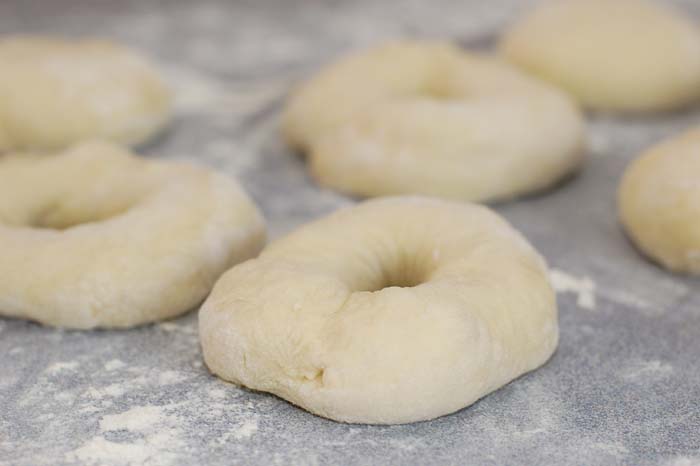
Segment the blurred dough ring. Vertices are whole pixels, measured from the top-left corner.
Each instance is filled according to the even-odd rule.
[[[67,40],[37,36],[11,36],[0,41],[0,150],[54,150],[63,149],[84,139],[97,138],[133,145],[146,141],[165,126],[170,116],[171,98],[167,87],[150,64],[135,52],[125,47],[104,40]]]
[[[407,42],[390,44],[350,57],[328,67],[300,88],[291,98],[285,111],[283,128],[289,143],[308,152],[311,173],[320,183],[347,192],[368,196],[407,193],[416,193],[476,201],[504,199],[548,188],[581,164],[584,139],[584,124],[581,114],[567,95],[493,58],[467,53],[454,46],[440,43]]]
[[[629,112],[655,111],[673,109],[697,102],[700,97],[700,28],[675,10],[657,1],[639,0],[550,0],[544,2],[512,27],[504,36],[500,44],[500,51],[512,62],[568,91],[583,105],[592,109]]]
[[[661,143],[645,152],[627,168],[620,186],[618,204],[622,223],[634,243],[648,256],[671,271],[700,275],[700,155],[700,127],[680,136]]]
[[[232,265],[257,254],[264,242],[264,224],[256,208],[233,180],[207,170],[184,164],[141,159],[107,143],[92,142],[83,144],[54,157],[6,156],[0,162],[0,315],[31,319],[45,324],[71,328],[128,327],[175,316],[192,308],[204,299],[220,274]]]
[[[270,245],[260,257],[234,267],[221,278],[200,311],[200,336],[206,363],[213,372],[224,379],[255,389],[271,392],[318,415],[345,422],[393,424],[430,419],[459,410],[524,373],[541,366],[553,352],[558,341],[557,309],[544,261],[518,232],[486,207],[424,198],[400,197],[373,200],[341,211],[305,226]]]

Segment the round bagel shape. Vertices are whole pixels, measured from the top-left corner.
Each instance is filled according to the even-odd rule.
[[[504,36],[500,45],[501,53],[514,63],[570,92],[584,106],[596,110],[625,112],[648,112],[669,110],[689,105],[700,98],[700,28],[675,10],[658,2],[643,0],[550,0],[544,2],[512,27]]]
[[[619,188],[618,203],[621,221],[631,239],[647,256],[671,271],[700,275],[700,128],[696,128],[682,135],[663,142],[648,150],[631,163],[625,172]]]
[[[396,424],[432,419],[461,409],[519,376],[544,364],[554,351],[558,341],[557,308],[544,261],[517,231],[486,207],[418,197],[391,197],[368,201],[308,224],[270,245],[258,258],[234,267],[221,278],[199,313],[200,335],[204,358],[210,370],[221,378],[257,390],[271,392],[318,415],[347,423]]]
[[[85,139],[96,138],[132,145],[144,142],[164,127],[170,118],[171,98],[166,86],[151,65],[131,49],[103,40],[72,40],[38,36],[11,36],[0,40],[0,151],[51,151],[64,149]]]
[[[205,298],[220,275],[232,265],[255,256],[264,244],[264,226],[261,215],[235,181],[205,169],[182,163],[146,160],[135,156],[112,144],[94,141],[85,143],[53,157],[21,156],[0,157],[0,315],[29,319],[54,326],[84,329],[98,327],[130,327],[175,316],[193,308]]]
[[[569,97],[555,88],[523,74],[497,58],[469,53],[445,42],[399,42],[389,44],[349,57],[324,69],[292,95],[285,110],[283,130],[290,144],[306,152],[312,175],[323,185],[348,193],[366,196],[401,194],[420,194],[472,201],[503,200],[548,188],[578,168],[582,162],[585,130],[582,115]]]

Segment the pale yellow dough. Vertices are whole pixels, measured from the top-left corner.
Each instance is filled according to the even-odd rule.
[[[171,102],[169,91],[154,69],[138,54],[122,46],[104,40],[71,40],[45,37],[23,36],[11,36],[0,39],[0,152],[11,150],[53,150],[62,149],[87,138],[99,138],[127,144],[137,144],[145,141],[163,128],[169,119]]]
[[[619,209],[622,222],[631,238],[646,255],[672,271],[700,275],[700,127],[681,136],[662,143],[644,153],[627,168],[619,192]]]
[[[685,106],[697,101],[700,96],[700,28],[680,13],[659,3],[645,0],[548,0],[518,22],[505,34],[500,47],[503,54],[513,62],[540,77],[546,79],[568,91],[587,107],[600,110],[634,112],[667,110]]]
[[[137,157],[108,143],[90,142],[52,157],[0,157],[0,315],[29,319],[50,325],[73,328],[128,327],[178,315],[194,307],[204,299],[219,276],[232,265],[256,255],[264,243],[264,224],[258,211],[234,180],[202,168],[180,163],[148,160]]]
[[[433,195],[463,200],[481,201],[505,199],[547,188],[580,166],[584,141],[584,123],[578,109],[565,94],[520,72],[495,58],[469,53],[449,44],[436,42],[400,42],[386,45],[348,57],[325,68],[291,96],[282,121],[284,133],[291,144],[307,153],[312,175],[322,184],[345,192],[367,196],[410,193]]]
[[[417,197],[392,197],[368,201],[309,224],[270,245],[258,258],[236,266],[222,277],[200,311],[200,336],[206,365],[221,378],[258,390],[271,392],[316,414],[341,422],[391,424],[426,420],[457,411],[517,377],[542,365],[554,352],[558,338],[557,310],[545,263],[521,235],[486,207]]]

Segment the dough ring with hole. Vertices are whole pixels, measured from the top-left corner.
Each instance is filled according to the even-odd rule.
[[[96,40],[64,40],[46,37],[14,36],[0,40],[0,140],[0,152],[11,150],[59,150],[88,138],[99,138],[126,144],[137,144],[145,141],[165,126],[170,114],[170,95],[162,80],[145,60],[129,49],[106,41]]]
[[[0,162],[0,314],[34,320],[50,325],[74,328],[127,327],[176,316],[194,307],[206,297],[217,278],[230,266],[257,254],[264,241],[264,225],[256,208],[233,180],[201,168],[174,162],[150,161],[136,157],[109,143],[88,142],[54,157],[6,156]]]
[[[467,53],[450,44],[427,42],[405,42],[386,45],[345,59],[324,69],[290,98],[284,115],[283,128],[289,143],[307,152],[311,173],[320,183],[345,192],[368,196],[413,193],[476,201],[500,200],[547,188],[577,168],[582,160],[584,125],[581,114],[568,96],[548,85],[526,76],[496,58]]]
[[[417,197],[392,197],[369,201],[314,222],[271,244],[258,258],[236,266],[221,278],[199,313],[200,335],[206,365],[221,378],[258,390],[271,392],[316,414],[339,421],[359,423],[396,424],[430,419],[462,409],[517,377],[542,365],[554,351],[558,340],[557,310],[545,263],[524,238],[497,215],[485,207]]]
[[[585,106],[593,109],[628,112],[658,111],[685,106],[700,99],[700,28],[668,7],[642,0],[548,0],[515,25],[504,37],[499,48],[513,62],[567,90]]]
[[[621,183],[618,202],[621,220],[631,238],[644,253],[665,267],[673,271],[700,275],[700,127],[676,138],[663,142],[644,153],[628,167]]]

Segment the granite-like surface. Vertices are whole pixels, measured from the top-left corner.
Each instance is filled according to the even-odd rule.
[[[590,134],[591,146],[585,170],[579,176],[550,193],[496,206],[550,261],[560,300],[561,344],[547,366],[516,381],[458,413],[431,422],[389,427],[338,424],[312,415],[270,395],[243,390],[212,377],[203,366],[198,344],[195,312],[175,320],[128,331],[60,331],[17,320],[0,319],[0,461],[1,465],[120,464],[177,465],[181,464],[498,465],[641,465],[692,466],[700,463],[700,280],[670,275],[640,257],[625,238],[616,221],[614,198],[617,182],[627,162],[641,149],[700,121],[700,111],[646,118],[592,117]],[[355,47],[398,36],[452,37],[465,44],[487,46],[503,25],[532,2],[522,0],[356,1],[88,1],[0,0],[0,33],[32,32],[109,36],[143,50],[161,64],[178,94],[178,116],[170,132],[143,150],[147,156],[188,158],[238,176],[264,210],[273,237],[354,200],[316,188],[305,173],[303,161],[284,147],[275,130],[280,102],[292,83],[328,58]],[[700,18],[700,3],[687,0],[681,5]]]

